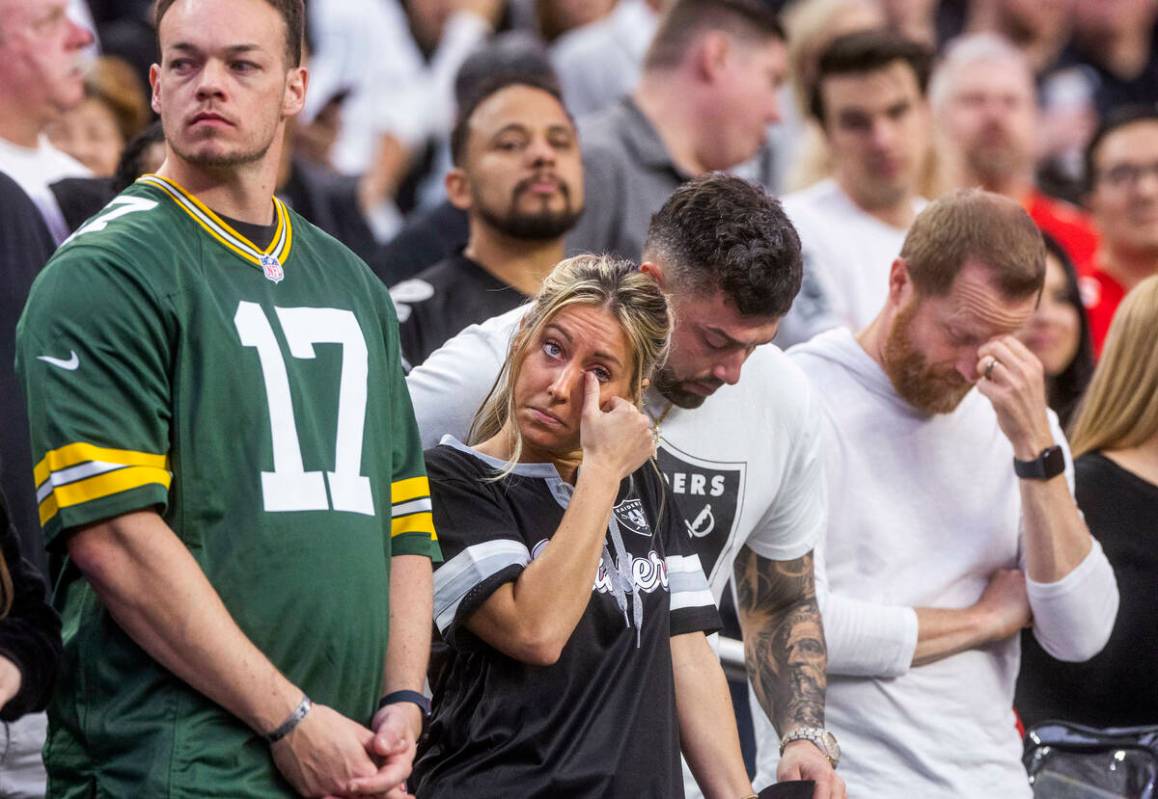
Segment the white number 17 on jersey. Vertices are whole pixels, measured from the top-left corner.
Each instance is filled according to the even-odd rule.
[[[369,515],[375,514],[370,480],[360,473],[367,398],[368,356],[364,336],[355,315],[349,310],[304,307],[274,308],[293,357],[312,360],[315,356],[314,344],[338,344],[343,347],[334,464],[333,472],[305,471],[292,403],[288,373],[282,353],[268,318],[259,304],[242,301],[233,319],[243,345],[257,349],[266,390],[271,431],[274,471],[261,473],[265,511],[329,510],[346,511]],[[329,486],[330,502],[327,498],[326,482]]]

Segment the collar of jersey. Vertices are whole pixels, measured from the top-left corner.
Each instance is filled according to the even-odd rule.
[[[293,239],[292,226],[287,208],[277,197],[273,198],[277,222],[277,230],[270,245],[263,250],[231,226],[194,196],[174,181],[155,174],[146,174],[136,181],[157,188],[163,192],[211,236],[223,246],[256,267],[261,269],[263,256],[273,256],[283,266],[290,255]]]
[[[506,461],[487,455],[463,443],[452,435],[447,434],[440,440],[440,444],[456,449],[477,459],[499,471],[503,470],[507,465]],[[517,463],[510,473],[533,478],[562,480],[554,463]]]

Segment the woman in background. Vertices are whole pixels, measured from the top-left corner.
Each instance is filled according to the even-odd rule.
[[[130,65],[116,57],[102,56],[95,61],[85,76],[85,99],[80,105],[66,112],[48,128],[47,135],[54,146],[72,156],[91,170],[95,177],[113,177],[126,144],[149,124],[151,114],[145,90]]]
[[[1089,324],[1081,303],[1075,267],[1057,241],[1047,234],[1043,234],[1047,249],[1045,284],[1039,305],[1018,336],[1042,363],[1046,379],[1047,403],[1057,414],[1063,428],[1068,428],[1074,411],[1092,376],[1094,367],[1092,341]]]
[[[1093,534],[1098,538],[1116,574],[1121,601],[1112,636],[1102,652],[1086,663],[1064,663],[1051,658],[1025,635],[1016,704],[1027,726],[1049,719],[1061,719],[1098,727],[1158,724],[1158,691],[1154,687],[1158,668],[1158,538],[1158,346],[1154,345],[1158,322],[1158,275],[1139,283],[1125,298],[1113,320],[1103,354],[1078,413],[1070,440],[1075,458],[1076,499]]]

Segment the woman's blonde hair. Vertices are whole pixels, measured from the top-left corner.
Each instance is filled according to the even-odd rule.
[[[468,444],[476,444],[495,436],[514,414],[514,390],[520,371],[533,343],[538,340],[542,330],[566,307],[580,305],[604,308],[616,318],[626,335],[633,358],[630,386],[633,402],[641,398],[645,381],[667,355],[673,319],[667,298],[651,277],[639,271],[632,262],[605,255],[585,254],[562,260],[546,278],[523,319],[519,330],[513,338],[503,368],[475,417],[469,435]],[[522,452],[523,440],[516,427],[509,466],[518,462]]]
[[[1080,405],[1071,434],[1071,445],[1074,457],[1095,450],[1128,448],[1140,445],[1158,434],[1158,348],[1154,340],[1158,324],[1158,274],[1144,280],[1128,293],[1118,308],[1110,327],[1104,350],[1085,397]]]

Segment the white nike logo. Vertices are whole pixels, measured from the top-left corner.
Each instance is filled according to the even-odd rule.
[[[70,357],[68,360],[60,359],[49,356],[38,356],[37,359],[66,370],[71,371],[76,370],[79,366],[79,358],[75,350],[70,350]]]

